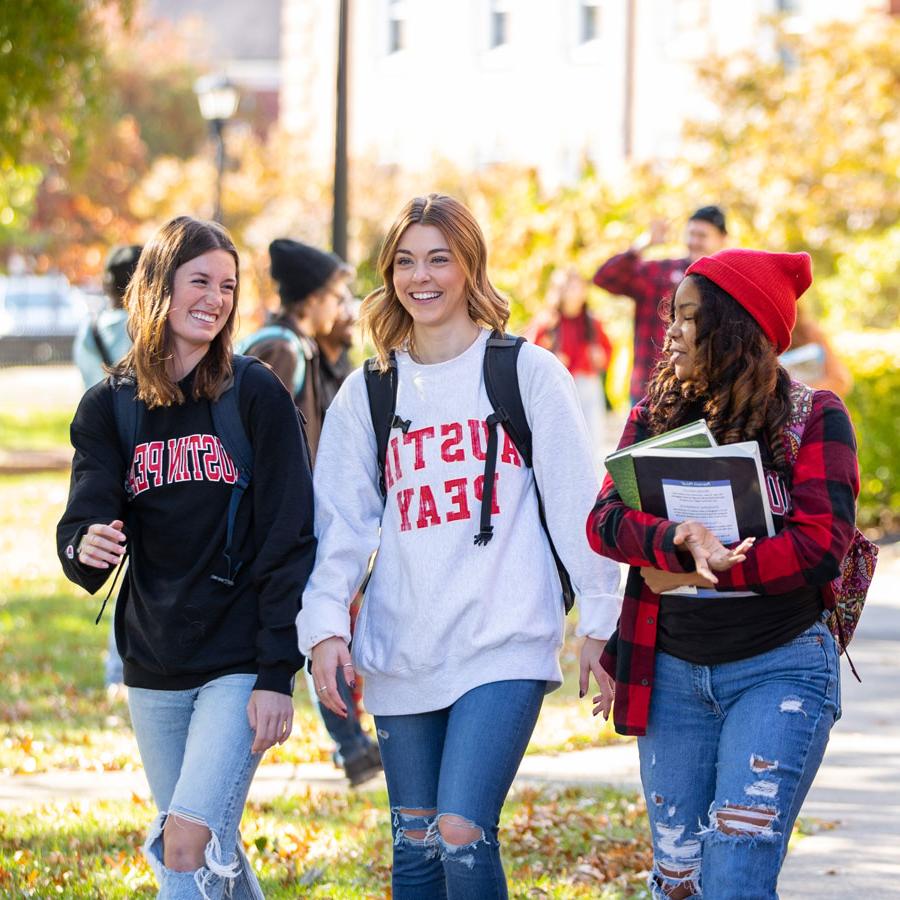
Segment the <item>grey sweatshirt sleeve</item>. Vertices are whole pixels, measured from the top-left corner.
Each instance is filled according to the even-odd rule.
[[[618,564],[595,553],[588,543],[585,524],[599,492],[587,429],[571,376],[565,368],[550,352],[531,344],[525,344],[520,351],[518,369],[523,401],[533,436],[533,461],[535,478],[544,504],[547,523],[556,548],[571,577],[575,589],[579,613],[578,634],[601,639],[608,638],[616,626],[621,604],[619,591],[620,571]]]
[[[356,370],[345,381],[328,410],[321,437],[314,471],[315,531],[318,543],[314,569],[303,596],[302,608],[296,620],[301,652],[308,655],[312,647],[328,637],[338,636],[350,641],[349,605],[364,576],[369,558],[379,543],[379,529],[384,506],[378,486],[375,437],[369,412],[362,369]]]

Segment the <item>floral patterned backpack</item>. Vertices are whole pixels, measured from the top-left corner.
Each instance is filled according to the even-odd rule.
[[[828,624],[841,653],[845,653],[856,629],[875,570],[879,548],[856,528],[851,543],[840,567],[840,573],[824,590],[825,607],[831,612]],[[796,462],[807,421],[812,407],[814,390],[801,382],[792,381],[790,394],[792,411],[785,428],[785,437],[788,459],[792,467]],[[848,653],[847,658],[854,676],[861,681]]]

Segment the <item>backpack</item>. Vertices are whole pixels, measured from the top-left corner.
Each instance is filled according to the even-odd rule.
[[[252,356],[251,348],[266,341],[279,340],[285,341],[294,349],[297,359],[297,364],[294,372],[293,381],[290,389],[292,396],[296,398],[302,391],[306,380],[308,353],[302,339],[293,331],[285,326],[276,324],[268,324],[240,340],[236,345],[235,353]]]
[[[840,565],[840,574],[824,588],[825,608],[830,611],[828,625],[837,642],[840,653],[845,653],[857,626],[875,570],[879,548],[865,537],[857,527],[847,552]],[[791,466],[795,464],[813,402],[814,390],[799,381],[791,381],[791,413],[785,427],[785,440],[788,460]],[[848,654],[848,662],[855,677],[861,681]]]
[[[474,540],[475,546],[486,546],[494,536],[491,520],[498,443],[497,426],[501,425],[519,453],[526,467],[532,468],[532,435],[524,410],[517,373],[517,360],[524,338],[493,331],[486,342],[483,365],[484,382],[493,411],[487,418],[488,435],[480,516],[480,529]],[[380,492],[384,501],[387,496],[385,477],[386,458],[391,432],[395,427],[407,433],[412,422],[396,415],[397,381],[396,357],[391,353],[389,369],[385,372],[378,371],[376,358],[369,358],[364,365],[364,374],[375,438]],[[561,583],[564,608],[567,614],[574,604],[574,591],[570,577],[557,552],[548,528],[540,492],[535,484],[540,521],[548,540]]]
[[[224,575],[210,575],[211,579],[232,588],[243,561],[233,562],[231,557],[234,526],[241,499],[250,482],[253,468],[253,449],[240,416],[239,400],[241,383],[246,372],[252,365],[264,365],[258,359],[234,354],[232,360],[233,382],[210,407],[214,430],[238,472],[238,477],[232,488],[227,517],[226,541],[223,553],[226,563]],[[126,463],[132,459],[145,409],[144,404],[136,400],[136,385],[132,379],[119,379],[113,383],[113,401],[116,424],[120,444]],[[128,502],[133,496],[126,472],[125,490]]]

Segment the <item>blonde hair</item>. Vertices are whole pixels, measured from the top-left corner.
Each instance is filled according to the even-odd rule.
[[[236,281],[233,296],[233,307],[226,323],[211,343],[208,351],[197,366],[193,386],[193,397],[217,400],[232,376],[232,338],[239,299],[239,256],[228,232],[218,223],[181,216],[167,222],[144,247],[125,296],[125,306],[128,311],[128,331],[134,343],[126,356],[110,370],[114,377],[135,379],[137,397],[149,408],[183,403],[185,398],[180,388],[167,372],[166,364],[172,357],[171,333],[167,321],[171,302],[176,270],[186,263],[210,251],[222,249],[234,258]]]
[[[491,283],[487,274],[487,249],[481,228],[469,210],[457,200],[445,195],[432,193],[422,197],[416,197],[408,202],[392,225],[380,249],[377,267],[383,284],[364,299],[360,309],[360,323],[375,345],[378,367],[382,372],[388,370],[391,351],[398,349],[414,350],[413,319],[401,304],[393,285],[394,259],[401,237],[410,226],[416,224],[437,227],[446,239],[450,249],[465,274],[468,312],[472,321],[484,327],[503,332],[509,317],[509,302]]]

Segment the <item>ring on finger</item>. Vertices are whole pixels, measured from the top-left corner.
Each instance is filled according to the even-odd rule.
[[[322,685],[318,687],[317,690],[319,692],[323,691],[327,689],[327,685]]]

